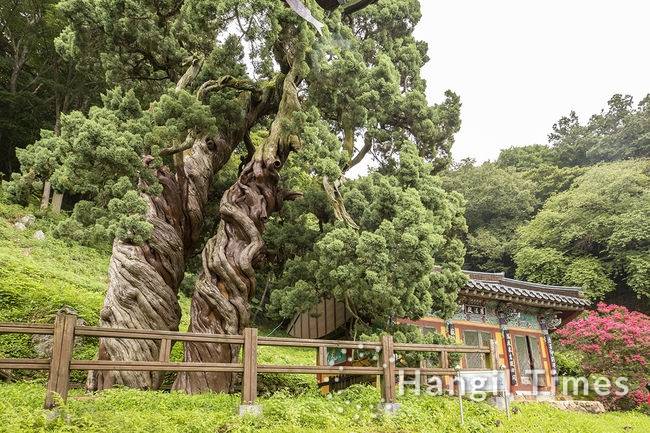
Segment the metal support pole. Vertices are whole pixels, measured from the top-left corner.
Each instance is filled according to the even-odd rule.
[[[457,382],[458,382],[458,387],[459,405],[460,411],[461,425],[465,424],[464,423],[464,412],[462,395],[463,393],[463,384],[462,379],[460,373],[461,368],[460,365],[456,365],[458,366],[455,366]]]
[[[504,384],[504,388],[502,392],[504,400],[505,407],[508,419],[512,418],[511,417],[510,408],[510,400],[509,396],[510,392],[510,386],[509,379],[505,373],[506,369],[505,365],[501,365],[500,368],[502,375],[503,373]]]

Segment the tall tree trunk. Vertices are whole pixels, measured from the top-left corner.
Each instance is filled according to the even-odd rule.
[[[46,209],[49,207],[49,203],[51,190],[51,183],[48,181],[44,181],[43,191],[41,201],[41,206],[40,204],[41,209]]]
[[[9,82],[9,91],[12,95],[17,93],[17,86],[19,75],[25,63],[28,52],[27,47],[22,45],[22,40],[19,40],[15,47],[14,62],[13,64]]]
[[[297,148],[300,140],[286,129],[286,124],[300,107],[296,85],[297,66],[294,66],[285,78],[282,87],[282,98],[268,137],[245,165],[237,181],[222,197],[220,208],[221,219],[216,235],[207,242],[202,254],[203,268],[196,285],[191,304],[190,332],[203,333],[240,334],[250,321],[250,301],[255,291],[255,263],[261,257],[263,250],[262,232],[269,215],[280,209],[284,200],[294,198],[295,194],[282,190],[279,186],[279,170],[286,160],[291,150]],[[232,374],[225,373],[180,372],[173,387],[190,393],[230,391],[233,385]],[[185,347],[185,362],[237,362],[240,347],[236,345],[186,342]]]
[[[173,174],[167,167],[157,170],[156,175],[164,190],[159,196],[142,195],[148,204],[147,220],[153,225],[154,229],[150,239],[142,245],[136,245],[117,240],[113,243],[113,251],[109,267],[109,285],[103,308],[100,313],[100,326],[136,329],[178,330],[181,314],[177,298],[177,293],[185,271],[185,263],[189,253],[199,237],[204,219],[204,209],[207,203],[213,175],[227,162],[235,145],[224,140],[196,139],[190,153],[183,158],[183,162]],[[107,339],[100,339],[99,360],[158,361],[159,342],[150,340]],[[136,388],[155,389],[160,387],[162,376],[159,372],[98,372],[90,373],[87,386],[91,389],[103,389],[118,384]]]
[[[55,115],[54,134],[59,137],[61,133],[61,103],[58,90],[55,93]],[[50,196],[52,192],[51,183],[49,179],[44,181],[44,185],[41,200],[41,209],[47,209],[50,205]],[[63,196],[62,195],[56,199],[59,200],[60,199],[57,214],[60,209],[60,203],[62,202]],[[56,191],[54,194],[56,195]],[[53,204],[54,206],[54,199]]]
[[[61,210],[64,194],[63,192],[58,192],[55,190],[52,196],[52,198],[51,209],[54,214],[59,214]]]
[[[174,174],[167,168],[159,169],[156,176],[163,187],[163,192],[158,196],[143,195],[148,205],[147,220],[155,227],[149,240],[143,244],[136,245],[116,240],[113,245],[113,251],[109,267],[109,285],[103,308],[100,313],[100,325],[104,327],[139,329],[177,330],[181,313],[177,298],[178,290],[185,271],[187,258],[198,242],[205,216],[204,211],[210,197],[209,192],[213,177],[227,162],[235,148],[254,124],[261,118],[277,108],[280,94],[280,85],[271,85],[259,90],[247,89],[248,94],[239,96],[248,106],[245,118],[241,125],[234,125],[217,140],[205,139],[196,140],[189,151],[175,155],[179,161]],[[160,341],[112,339],[100,339],[99,360],[127,360],[158,361]],[[87,384],[88,389],[103,389],[119,384],[134,388],[155,389],[160,386],[162,377],[160,373],[150,372],[90,372]],[[191,69],[197,71],[198,67],[193,63]]]

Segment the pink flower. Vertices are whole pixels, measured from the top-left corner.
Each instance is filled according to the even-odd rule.
[[[584,314],[579,318],[569,323],[557,332],[561,344],[569,348],[582,352],[583,356],[583,369],[588,372],[604,375],[612,378],[621,376],[628,377],[635,390],[627,401],[632,400],[638,404],[645,402],[649,397],[644,388],[648,377],[650,377],[650,317],[638,312],[630,311],[624,307],[616,305],[608,305],[602,302],[597,305],[596,310]]]

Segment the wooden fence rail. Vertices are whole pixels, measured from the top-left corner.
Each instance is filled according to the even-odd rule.
[[[257,395],[257,375],[261,373],[297,374],[356,375],[372,375],[381,377],[382,399],[388,403],[395,403],[395,377],[396,373],[395,352],[438,352],[441,356],[441,368],[399,368],[406,374],[413,374],[417,369],[423,374],[454,375],[458,372],[449,366],[448,353],[485,353],[491,356],[493,366],[497,365],[494,347],[490,348],[461,345],[438,345],[395,343],[390,335],[383,336],[381,341],[377,342],[301,339],[277,337],[259,337],[256,328],[246,328],[243,335],[199,334],[183,332],[106,328],[77,325],[77,316],[61,312],[56,316],[54,325],[14,323],[0,323],[0,334],[33,334],[53,336],[52,359],[0,359],[0,369],[49,370],[45,407],[54,408],[56,394],[66,401],[71,370],[148,371],[182,371],[243,373],[241,397],[242,405],[254,405]],[[72,356],[75,337],[89,337],[161,340],[159,361],[73,360]],[[242,363],[203,363],[169,362],[173,341],[184,341],[243,345]],[[316,349],[316,365],[270,365],[257,363],[257,346],[278,346]],[[373,349],[381,353],[377,366],[332,366],[327,363],[327,348],[350,349]],[[489,371],[489,369],[466,369],[463,371]]]

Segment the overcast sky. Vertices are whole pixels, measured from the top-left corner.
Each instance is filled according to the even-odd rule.
[[[428,83],[428,96],[430,104],[441,100],[446,89],[451,89],[460,95],[462,103],[462,126],[453,149],[454,160],[471,157],[481,161],[497,158],[500,149],[514,145],[545,143],[552,126],[562,115],[574,110],[584,119],[602,109],[613,93],[633,94],[636,102],[650,90],[650,0],[550,0],[538,1],[514,0],[421,0],[423,18],[416,32],[417,37],[428,42],[430,60],[423,73]]]

